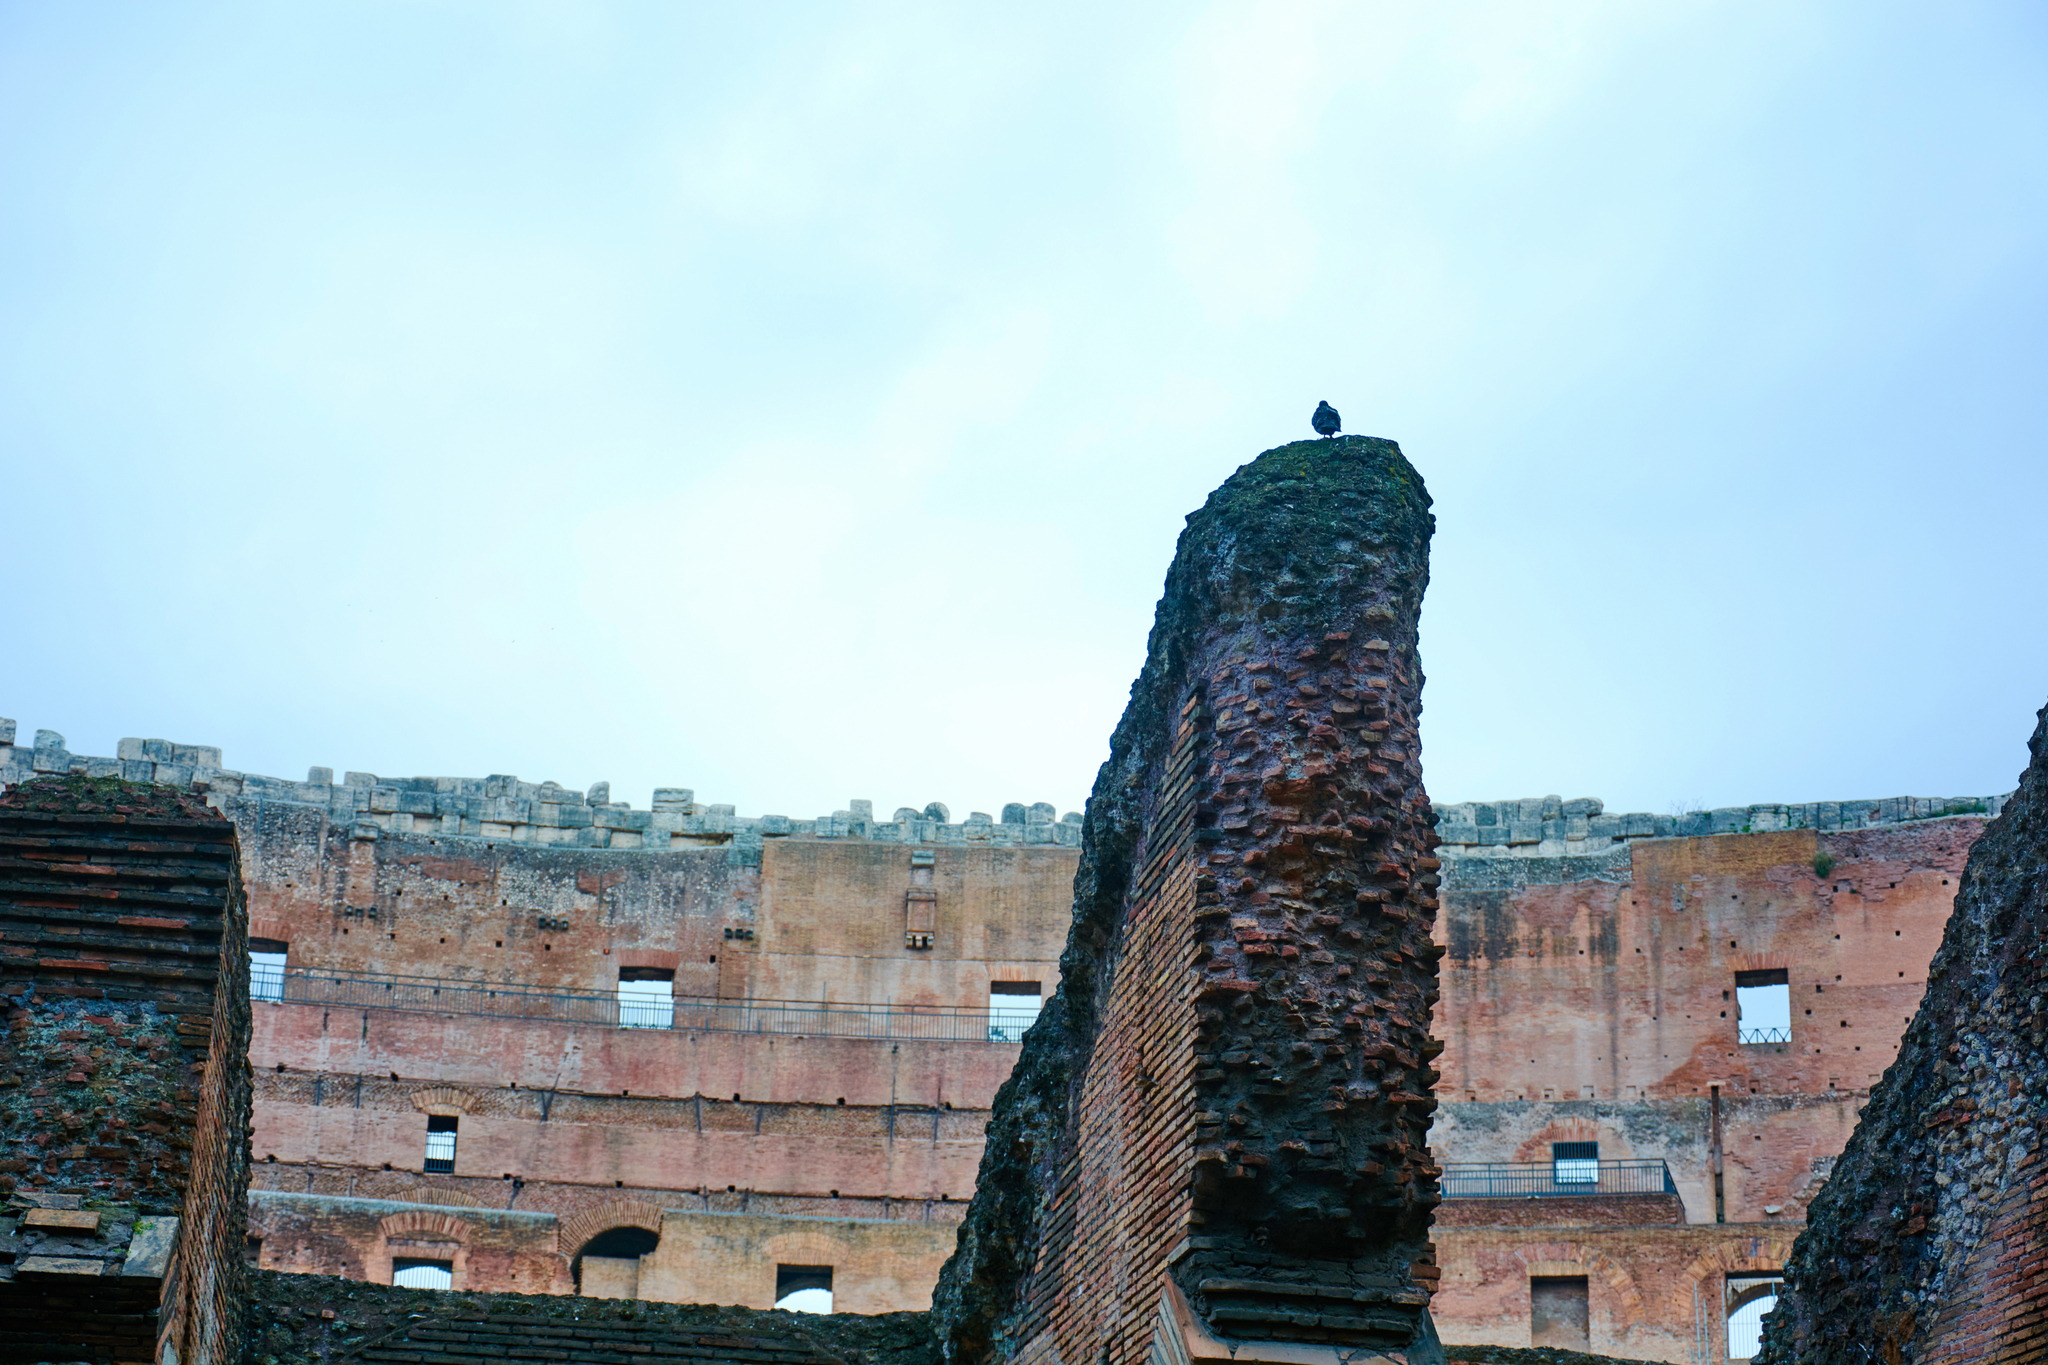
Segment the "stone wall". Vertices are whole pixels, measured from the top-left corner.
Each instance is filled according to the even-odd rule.
[[[247,924],[232,824],[189,795],[105,779],[56,778],[22,784],[0,796],[0,992],[8,1006],[0,1069],[0,1188],[13,1196],[15,1252],[0,1269],[0,1333],[19,1342],[68,1341],[100,1356],[131,1358],[138,1345],[123,1335],[148,1327],[159,1358],[200,1365],[231,1360],[239,1355],[250,1104]],[[138,1299],[156,1299],[154,1321]]]
[[[2048,1353],[2048,1164],[2043,1157],[2043,1126],[2048,1117],[2048,767],[2048,710],[2044,710],[2030,744],[2032,760],[2014,797],[1974,845],[1923,998],[1899,1049],[1821,1193],[1787,1267],[1787,1291],[1769,1322],[1764,1360],[1822,1365],[1876,1358],[1918,1364],[2038,1360]]]
[[[1190,519],[1166,582],[1147,658],[1089,803],[1062,984],[996,1104],[974,1204],[935,1298],[935,1327],[949,1358],[1135,1362],[1149,1357],[1162,1316],[1191,1312],[1207,1330],[1241,1342],[1278,1338],[1407,1349],[1435,1273],[1426,1236],[1436,1174],[1423,1143],[1430,1107],[1436,860],[1415,735],[1421,677],[1414,646],[1431,523],[1420,479],[1391,442],[1350,438],[1280,447],[1241,469]]]

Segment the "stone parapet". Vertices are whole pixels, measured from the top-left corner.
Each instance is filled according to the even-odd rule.
[[[207,794],[217,805],[233,798],[316,807],[370,839],[389,832],[584,847],[624,848],[725,845],[741,852],[780,837],[851,839],[914,844],[1080,846],[1082,816],[1074,811],[1058,817],[1050,803],[1006,803],[997,818],[978,811],[955,823],[943,803],[897,808],[888,820],[877,820],[871,800],[851,800],[848,808],[804,820],[776,814],[742,816],[731,805],[699,804],[691,788],[657,788],[646,811],[610,799],[608,782],[579,792],[552,782],[532,783],[510,776],[397,778],[317,767],[302,781],[227,770],[219,747],[137,738],[121,739],[114,758],[72,754],[58,731],[38,730],[32,744],[15,743],[16,721],[0,718],[0,784],[63,773],[155,783]],[[1538,797],[1438,805],[1433,810],[1442,858],[1549,858],[1598,854],[1635,840],[1796,829],[1851,830],[1962,815],[1998,816],[2011,793],[1971,797],[1896,797],[1803,803],[1767,803],[1666,814],[1607,814],[1598,798]]]
[[[365,839],[389,833],[584,847],[633,848],[729,846],[739,854],[781,837],[848,839],[915,844],[1080,846],[1081,814],[1058,815],[1051,803],[1006,803],[997,817],[975,811],[956,824],[943,803],[897,808],[888,820],[876,820],[872,801],[856,799],[842,810],[804,820],[776,814],[740,816],[731,805],[698,803],[691,788],[656,788],[648,811],[611,801],[608,782],[577,792],[553,782],[531,783],[512,776],[392,778],[348,770],[337,783],[332,768],[313,767],[304,782],[225,769],[220,748],[125,737],[112,758],[73,754],[58,731],[38,730],[31,745],[15,744],[15,721],[0,718],[0,785],[40,775],[70,774],[159,784],[203,794],[216,806],[239,800],[318,807]]]
[[[1913,796],[1790,804],[1768,803],[1658,815],[1648,813],[1606,814],[1599,798],[1563,799],[1555,795],[1494,802],[1467,802],[1434,806],[1440,858],[1550,858],[1599,854],[1634,840],[1790,830],[1845,831],[1957,816],[1997,817],[2011,796],[2007,795],[1937,798]]]

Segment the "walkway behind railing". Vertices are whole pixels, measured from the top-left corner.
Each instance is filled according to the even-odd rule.
[[[622,1004],[615,994],[432,978],[288,968],[279,979],[265,973],[251,983],[253,1000],[589,1024],[611,1027],[782,1034],[924,1041],[1018,1042],[1023,1030],[992,1019],[987,1008],[951,1006],[918,1007],[682,997],[655,1005],[640,997]]]
[[[1662,1159],[1632,1159],[1522,1163],[1445,1163],[1442,1181],[1443,1198],[1538,1198],[1641,1194],[1677,1194],[1677,1187]]]

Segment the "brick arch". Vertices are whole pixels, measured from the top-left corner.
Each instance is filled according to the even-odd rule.
[[[764,1255],[771,1266],[778,1264],[807,1265],[843,1265],[850,1251],[849,1245],[842,1239],[822,1232],[804,1231],[781,1234],[765,1239],[761,1245]]]
[[[449,1086],[436,1086],[414,1092],[410,1098],[414,1107],[424,1114],[443,1117],[467,1114],[474,1110],[478,1102],[477,1097],[464,1090]]]
[[[435,1206],[451,1206],[475,1208],[490,1208],[485,1200],[462,1191],[421,1184],[408,1187],[391,1195],[379,1196],[397,1202]]]
[[[573,1258],[583,1245],[601,1233],[616,1227],[631,1226],[661,1235],[662,1209],[644,1202],[625,1200],[611,1200],[564,1217],[558,1226],[558,1248],[563,1256]]]
[[[414,1209],[388,1215],[379,1222],[380,1235],[386,1239],[411,1235],[466,1243],[472,1227],[467,1220],[451,1214],[424,1209]]]
[[[1791,1250],[1792,1236],[1788,1234],[1772,1234],[1714,1246],[1693,1259],[1676,1278],[1676,1284],[1665,1306],[1675,1320],[1686,1320],[1692,1316],[1695,1291],[1709,1278],[1716,1275],[1781,1272]]]
[[[1542,1276],[1586,1274],[1589,1278],[1596,1276],[1614,1292],[1629,1310],[1640,1311],[1644,1304],[1643,1295],[1633,1275],[1625,1266],[1593,1247],[1576,1242],[1561,1241],[1528,1244],[1514,1248],[1515,1255],[1524,1262],[1524,1275]],[[1691,1310],[1689,1297],[1685,1310],[1689,1318]]]
[[[255,939],[266,939],[288,943],[292,942],[293,936],[290,922],[283,918],[272,916],[252,916],[249,923],[249,937]]]

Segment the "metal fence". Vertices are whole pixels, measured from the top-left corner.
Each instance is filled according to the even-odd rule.
[[[475,1015],[621,1027],[930,1041],[1015,1042],[1020,1031],[993,1021],[986,1007],[922,1007],[680,997],[656,1004],[639,997],[622,1001],[614,994],[435,978],[362,973],[340,973],[288,968],[276,993],[257,997],[285,1002],[441,1014]]]
[[[1789,1029],[1775,1028],[1745,1028],[1738,1026],[1738,1043],[1743,1044],[1763,1044],[1786,1043],[1791,1042]]]
[[[1537,1198],[1640,1194],[1677,1194],[1677,1187],[1662,1159],[1585,1160],[1520,1163],[1446,1163],[1441,1184],[1444,1198]]]

